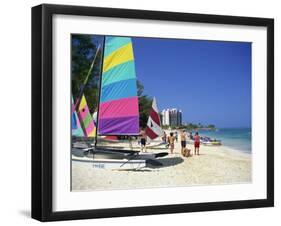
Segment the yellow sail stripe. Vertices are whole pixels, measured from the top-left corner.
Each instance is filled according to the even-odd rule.
[[[83,95],[80,102],[79,107],[79,112],[81,110],[87,105],[86,100],[84,95]]]
[[[117,50],[113,52],[104,59],[103,66],[103,72],[105,72],[114,67],[118,65],[134,59],[133,52],[132,43],[127,43],[129,44],[125,45]]]
[[[88,133],[88,137],[95,137],[96,135],[96,126],[90,133],[89,135]]]

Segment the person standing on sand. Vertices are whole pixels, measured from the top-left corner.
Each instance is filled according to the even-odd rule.
[[[166,143],[167,141],[167,136],[165,131],[163,132],[162,141]]]
[[[168,141],[170,148],[171,154],[173,154],[174,147],[175,137],[172,135],[174,135],[173,132],[171,132],[169,138],[168,136]]]
[[[142,129],[140,132],[140,138],[141,148],[141,152],[144,152],[142,151],[146,152],[146,144],[147,136],[144,130]]]
[[[186,135],[185,130],[182,130],[180,135],[181,141],[181,152],[183,156],[185,154],[183,154],[186,148]]]
[[[190,154],[191,150],[187,148],[186,147],[186,143],[187,135],[185,131],[186,130],[182,130],[180,135],[181,141],[181,152],[182,156],[186,157],[190,157],[192,155]]]
[[[195,156],[197,152],[197,155],[199,155],[200,141],[200,137],[198,133],[199,132],[196,132],[194,138],[194,146],[195,150],[194,152]]]
[[[193,140],[193,136],[191,131],[189,134],[189,138],[192,140]]]

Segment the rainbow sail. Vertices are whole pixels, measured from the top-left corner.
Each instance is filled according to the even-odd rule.
[[[134,135],[139,133],[139,114],[135,67],[132,43],[131,38],[121,37],[114,37],[106,36],[105,39],[104,53],[102,73],[101,90],[99,110],[99,117],[98,130],[99,134],[116,135]]]
[[[75,111],[73,96],[72,98],[72,136],[81,137],[85,136],[84,135],[83,131],[81,127],[80,121],[77,114],[76,109]]]
[[[96,128],[93,120],[88,107],[85,96],[83,95],[80,101],[78,109],[78,116],[84,132],[85,137],[95,137],[96,132]]]

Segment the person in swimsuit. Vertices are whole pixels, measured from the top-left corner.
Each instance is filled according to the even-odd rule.
[[[195,156],[197,152],[197,155],[199,155],[200,141],[200,137],[198,133],[199,132],[196,132],[194,138],[194,146],[195,150],[194,152]]]
[[[143,153],[143,151],[146,152],[146,144],[147,136],[144,130],[141,130],[140,135],[141,150]]]
[[[174,147],[175,137],[172,135],[174,135],[173,132],[171,132],[169,138],[168,136],[168,141],[170,148],[171,154],[173,154]]]
[[[166,143],[167,141],[167,136],[165,131],[163,132],[162,141]]]
[[[180,135],[181,141],[181,152],[183,156],[185,154],[183,154],[186,148],[186,135],[185,130],[182,130]]]

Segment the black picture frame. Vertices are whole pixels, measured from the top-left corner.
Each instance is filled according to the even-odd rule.
[[[129,216],[173,213],[203,211],[236,209],[264,207],[270,207],[274,206],[274,19],[260,18],[197,14],[138,10],[105,8],[43,4],[32,8],[32,218],[42,221],[71,220],[76,219],[118,217]],[[171,21],[236,25],[259,26],[267,27],[267,198],[254,200],[217,202],[186,204],[173,204],[169,205],[103,209],[89,210],[79,210],[56,212],[52,210],[52,112],[53,109],[52,102],[53,95],[52,92],[52,19],[54,14],[123,18]]]

